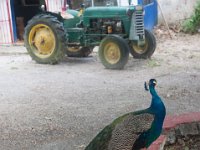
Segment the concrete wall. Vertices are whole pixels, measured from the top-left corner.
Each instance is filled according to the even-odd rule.
[[[10,2],[7,0],[0,0],[0,45],[5,44],[10,44],[12,43],[14,39],[13,40],[12,28],[11,11],[10,6]]]
[[[192,13],[194,9],[195,3],[196,5],[197,0],[158,0],[163,10],[164,16],[165,16],[168,23],[176,23],[183,20],[184,19],[189,17]],[[159,12],[159,16],[158,21],[159,19],[159,23],[163,21],[159,7],[158,8]]]

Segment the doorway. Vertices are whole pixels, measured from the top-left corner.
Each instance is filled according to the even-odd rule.
[[[30,19],[34,16],[42,11],[41,9],[41,5],[44,5],[46,10],[45,0],[10,0],[12,16],[13,27],[14,37],[15,42],[18,41],[23,41],[23,39],[24,29]]]

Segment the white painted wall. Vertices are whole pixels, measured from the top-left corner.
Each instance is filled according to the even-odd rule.
[[[195,3],[196,5],[197,0],[158,0],[162,8],[164,16],[165,16],[168,23],[176,23],[183,20],[184,19],[188,18],[192,13],[194,9]],[[161,24],[163,21],[159,7],[158,6],[159,13],[159,17],[158,19]]]
[[[176,23],[185,19],[189,17],[192,13],[195,5],[198,0],[157,0],[160,4],[163,11],[164,16],[166,17],[167,22],[172,23]],[[159,7],[158,8],[158,19],[159,23],[162,23],[163,21],[163,19],[161,15],[161,11]],[[122,0],[118,0],[119,2],[121,1],[122,6],[123,5],[127,5],[128,4],[128,0]],[[137,4],[137,0],[133,0],[134,4]]]
[[[0,0],[0,45],[5,44],[11,44],[13,42],[12,27],[11,13],[10,6],[10,0]]]
[[[121,6],[128,6],[129,5],[128,0],[118,0],[118,4]],[[138,4],[138,0],[132,0],[132,5],[137,5]]]
[[[60,12],[62,9],[64,0],[46,0],[47,7],[48,11],[55,12]]]

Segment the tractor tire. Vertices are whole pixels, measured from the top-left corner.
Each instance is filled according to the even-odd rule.
[[[53,16],[49,14],[40,14],[35,16],[30,20],[25,28],[25,32],[24,36],[25,46],[28,52],[32,58],[34,60],[38,63],[43,64],[56,64],[60,62],[63,58],[65,55],[65,50],[67,38],[67,34],[63,26],[62,22],[58,21],[57,17]]]
[[[93,48],[95,47],[68,47],[66,52],[68,57],[87,57],[93,52]]]
[[[129,44],[130,48],[130,52],[133,57],[139,59],[145,59],[150,58],[153,54],[156,48],[156,40],[153,34],[154,33],[149,32],[151,31],[145,30],[145,45],[143,46],[139,46],[138,47],[137,42],[132,42]]]
[[[129,47],[127,43],[124,39],[119,36],[115,35],[111,35],[106,37],[105,37],[100,44],[98,54],[100,59],[102,63],[105,67],[105,68],[110,69],[123,69],[127,62],[129,57]]]

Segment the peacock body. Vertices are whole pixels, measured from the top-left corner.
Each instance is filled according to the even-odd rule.
[[[86,150],[138,150],[142,148],[148,148],[151,144],[154,141],[159,137],[162,131],[163,122],[166,114],[166,110],[164,104],[161,99],[158,95],[155,89],[156,81],[155,79],[151,79],[149,82],[149,89],[152,96],[152,99],[150,107],[144,110],[133,112],[128,113],[116,119],[110,124],[103,129],[89,144],[85,149]],[[147,90],[148,90],[146,86],[145,88]]]

